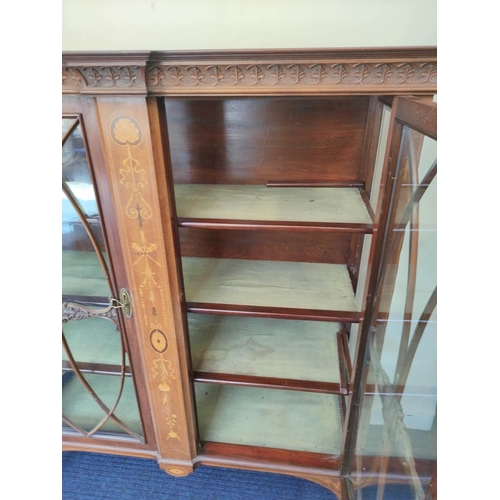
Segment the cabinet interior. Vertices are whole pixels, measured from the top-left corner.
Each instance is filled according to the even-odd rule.
[[[369,202],[372,174],[363,163],[370,99],[366,96],[343,97],[164,98],[178,232],[182,271],[200,440],[334,454],[338,454],[351,372],[349,345],[350,325],[359,321],[360,314],[356,292],[363,236],[372,233],[374,212]],[[127,354],[121,367],[120,335],[111,322],[95,318],[65,324],[63,330],[83,374],[98,385],[103,377],[131,373]],[[94,248],[85,230],[76,224],[72,240],[63,245],[63,293],[65,300],[79,300],[90,305],[105,304],[110,291]],[[272,429],[297,405],[303,409],[308,425],[318,429],[318,435],[287,430],[287,439],[263,439],[248,429],[239,440],[241,428],[249,419]],[[66,394],[72,391],[72,371],[66,352],[62,352]],[[78,411],[84,409],[87,392],[70,393]],[[328,423],[332,440],[321,446],[321,422]],[[97,216],[90,221],[97,227],[103,259],[108,262]],[[123,404],[133,386],[128,380],[124,390]],[[70,171],[65,182],[80,181]],[[88,422],[96,419],[89,405]],[[138,414],[131,427],[140,429]],[[89,327],[96,334],[94,341],[87,334]],[[260,409],[253,408],[255,398],[259,399]],[[100,431],[114,428],[111,422]],[[299,418],[294,425],[304,428]]]
[[[180,248],[200,440],[339,455],[345,404],[351,370],[348,340],[351,324],[359,321],[360,313],[355,296],[363,237],[372,232],[374,212],[369,202],[372,174],[363,163],[370,99],[366,96],[340,97],[164,98]]]

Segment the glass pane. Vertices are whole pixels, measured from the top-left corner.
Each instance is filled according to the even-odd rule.
[[[104,271],[86,228],[84,222],[91,228],[92,236],[106,260],[103,235],[98,214],[96,198],[90,174],[80,125],[78,125],[68,138],[63,147],[62,158],[62,180],[68,190],[68,194],[62,193],[63,295],[78,295],[98,297],[109,297],[111,293],[105,277]],[[68,197],[72,198],[73,204]]]
[[[127,357],[124,352],[116,312],[108,306],[112,294],[107,279],[109,265],[104,243],[97,202],[90,172],[80,123],[69,135],[62,148],[62,284],[63,302],[67,304],[63,312],[64,322],[62,326],[63,340],[62,360],[63,370],[63,428],[86,434],[94,429],[117,404],[116,409],[96,433],[128,434],[139,439],[142,434],[142,427],[132,378]],[[75,120],[63,119],[63,132],[68,130]],[[123,425],[117,423],[115,417],[122,421]]]
[[[74,372],[65,372],[62,377],[63,397],[62,414],[89,433],[106,416],[103,411],[78,379]],[[142,426],[138,409],[132,378],[125,376],[123,390],[114,414],[125,426],[137,434],[142,436]],[[105,405],[111,409],[116,403],[120,387],[120,377],[112,375],[86,374],[85,378]],[[106,423],[100,428],[99,433],[130,434],[112,419],[108,419]],[[68,430],[72,428],[63,421],[63,429]]]
[[[370,204],[374,211],[377,211],[381,180],[383,169],[391,115],[392,109],[388,106],[382,103],[382,110],[379,135],[372,182],[372,186],[370,194]],[[364,292],[366,284],[368,264],[369,257],[372,239],[371,235],[365,235],[363,242],[356,292],[356,302],[358,310],[362,310],[364,302]],[[354,359],[358,336],[359,328],[359,324],[352,324],[350,333],[349,344],[351,359],[354,368]],[[354,373],[350,375],[353,377]]]
[[[62,135],[64,138],[64,135],[70,127],[76,120],[76,118],[63,118],[62,121]]]
[[[121,365],[121,342],[120,333],[113,322],[100,318],[89,318],[76,321],[70,321],[62,325],[62,329],[73,357],[79,363],[90,363],[98,365]],[[68,357],[66,352],[63,348],[62,353],[62,359],[68,362]]]
[[[374,210],[376,210],[377,206],[382,173],[384,165],[384,160],[389,129],[390,120],[392,111],[390,107],[386,105],[382,105],[382,112],[379,136],[372,183],[372,189],[370,195],[370,203]]]
[[[388,236],[389,248],[379,289],[378,315],[372,322],[374,333],[370,348],[370,363],[358,434],[353,474],[358,488],[368,487],[368,482],[360,477],[370,472],[379,475],[378,489],[382,499],[386,474],[405,476],[414,498],[424,498],[436,461],[437,395],[436,373],[437,271],[437,227],[436,208],[437,178],[435,166],[436,156],[436,142],[405,126],[397,167],[394,211]]]

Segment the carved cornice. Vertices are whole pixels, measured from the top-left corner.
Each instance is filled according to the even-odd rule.
[[[122,95],[131,94],[146,94],[147,90],[145,84],[145,68],[140,66],[131,65],[127,66],[89,66],[78,68],[63,68],[63,79],[62,83],[63,93],[102,94],[118,94]]]
[[[146,62],[151,52],[144,51],[140,52],[69,52],[63,53],[63,93],[102,94],[118,94],[122,95],[133,94],[147,94],[145,75]],[[75,85],[76,80],[80,81],[79,85]]]
[[[63,93],[79,93],[83,85],[83,81],[82,76],[78,70],[74,68],[67,68],[63,66],[62,71],[62,89]]]
[[[390,89],[396,92],[401,88],[404,92],[408,86],[415,89],[426,88],[436,84],[437,72],[436,63],[432,62],[422,63],[380,63],[374,64],[358,63],[272,64],[257,64],[245,65],[241,64],[221,65],[176,66],[168,65],[148,67],[148,88],[150,93],[165,92],[173,93],[191,91],[195,93],[216,92],[220,89],[232,93],[256,91],[261,88],[278,93],[285,93],[306,91],[323,93],[366,92],[378,91],[385,93]]]
[[[435,48],[390,48],[386,49],[372,49],[253,51],[162,52],[84,53],[63,53],[63,93],[101,94],[208,95],[247,95],[264,94],[268,95],[337,94],[353,93],[362,94],[431,94],[437,91],[437,56]]]

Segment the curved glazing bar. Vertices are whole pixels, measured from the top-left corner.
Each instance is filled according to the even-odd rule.
[[[87,437],[104,432],[127,434],[142,442],[142,429],[134,389],[131,381],[123,335],[120,329],[109,271],[109,267],[100,220],[96,195],[92,182],[84,139],[80,121],[77,117],[73,122],[63,121],[62,187],[63,193],[63,209],[62,213],[63,229],[63,330],[62,334],[63,356],[63,425]],[[109,305],[102,307],[95,306],[109,300]],[[116,415],[119,410],[124,414],[122,419]]]
[[[368,346],[370,359],[361,410],[352,475],[354,487],[360,491],[377,484],[377,498],[384,498],[385,484],[395,477],[405,478],[414,498],[423,499],[436,465],[436,424],[437,420],[436,357],[437,283],[436,258],[436,199],[437,177],[436,142],[405,126],[403,130],[397,165],[393,202],[386,239],[387,251],[379,269],[379,280],[375,295],[375,315],[371,318],[372,334]]]

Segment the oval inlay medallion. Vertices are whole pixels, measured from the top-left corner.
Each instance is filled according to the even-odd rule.
[[[156,352],[161,353],[165,352],[168,347],[168,341],[166,335],[160,330],[156,329],[151,331],[150,336],[150,342],[152,347]]]
[[[166,469],[166,471],[170,474],[177,476],[183,476],[187,475],[187,471],[186,471],[183,469],[176,467],[171,467]]]

